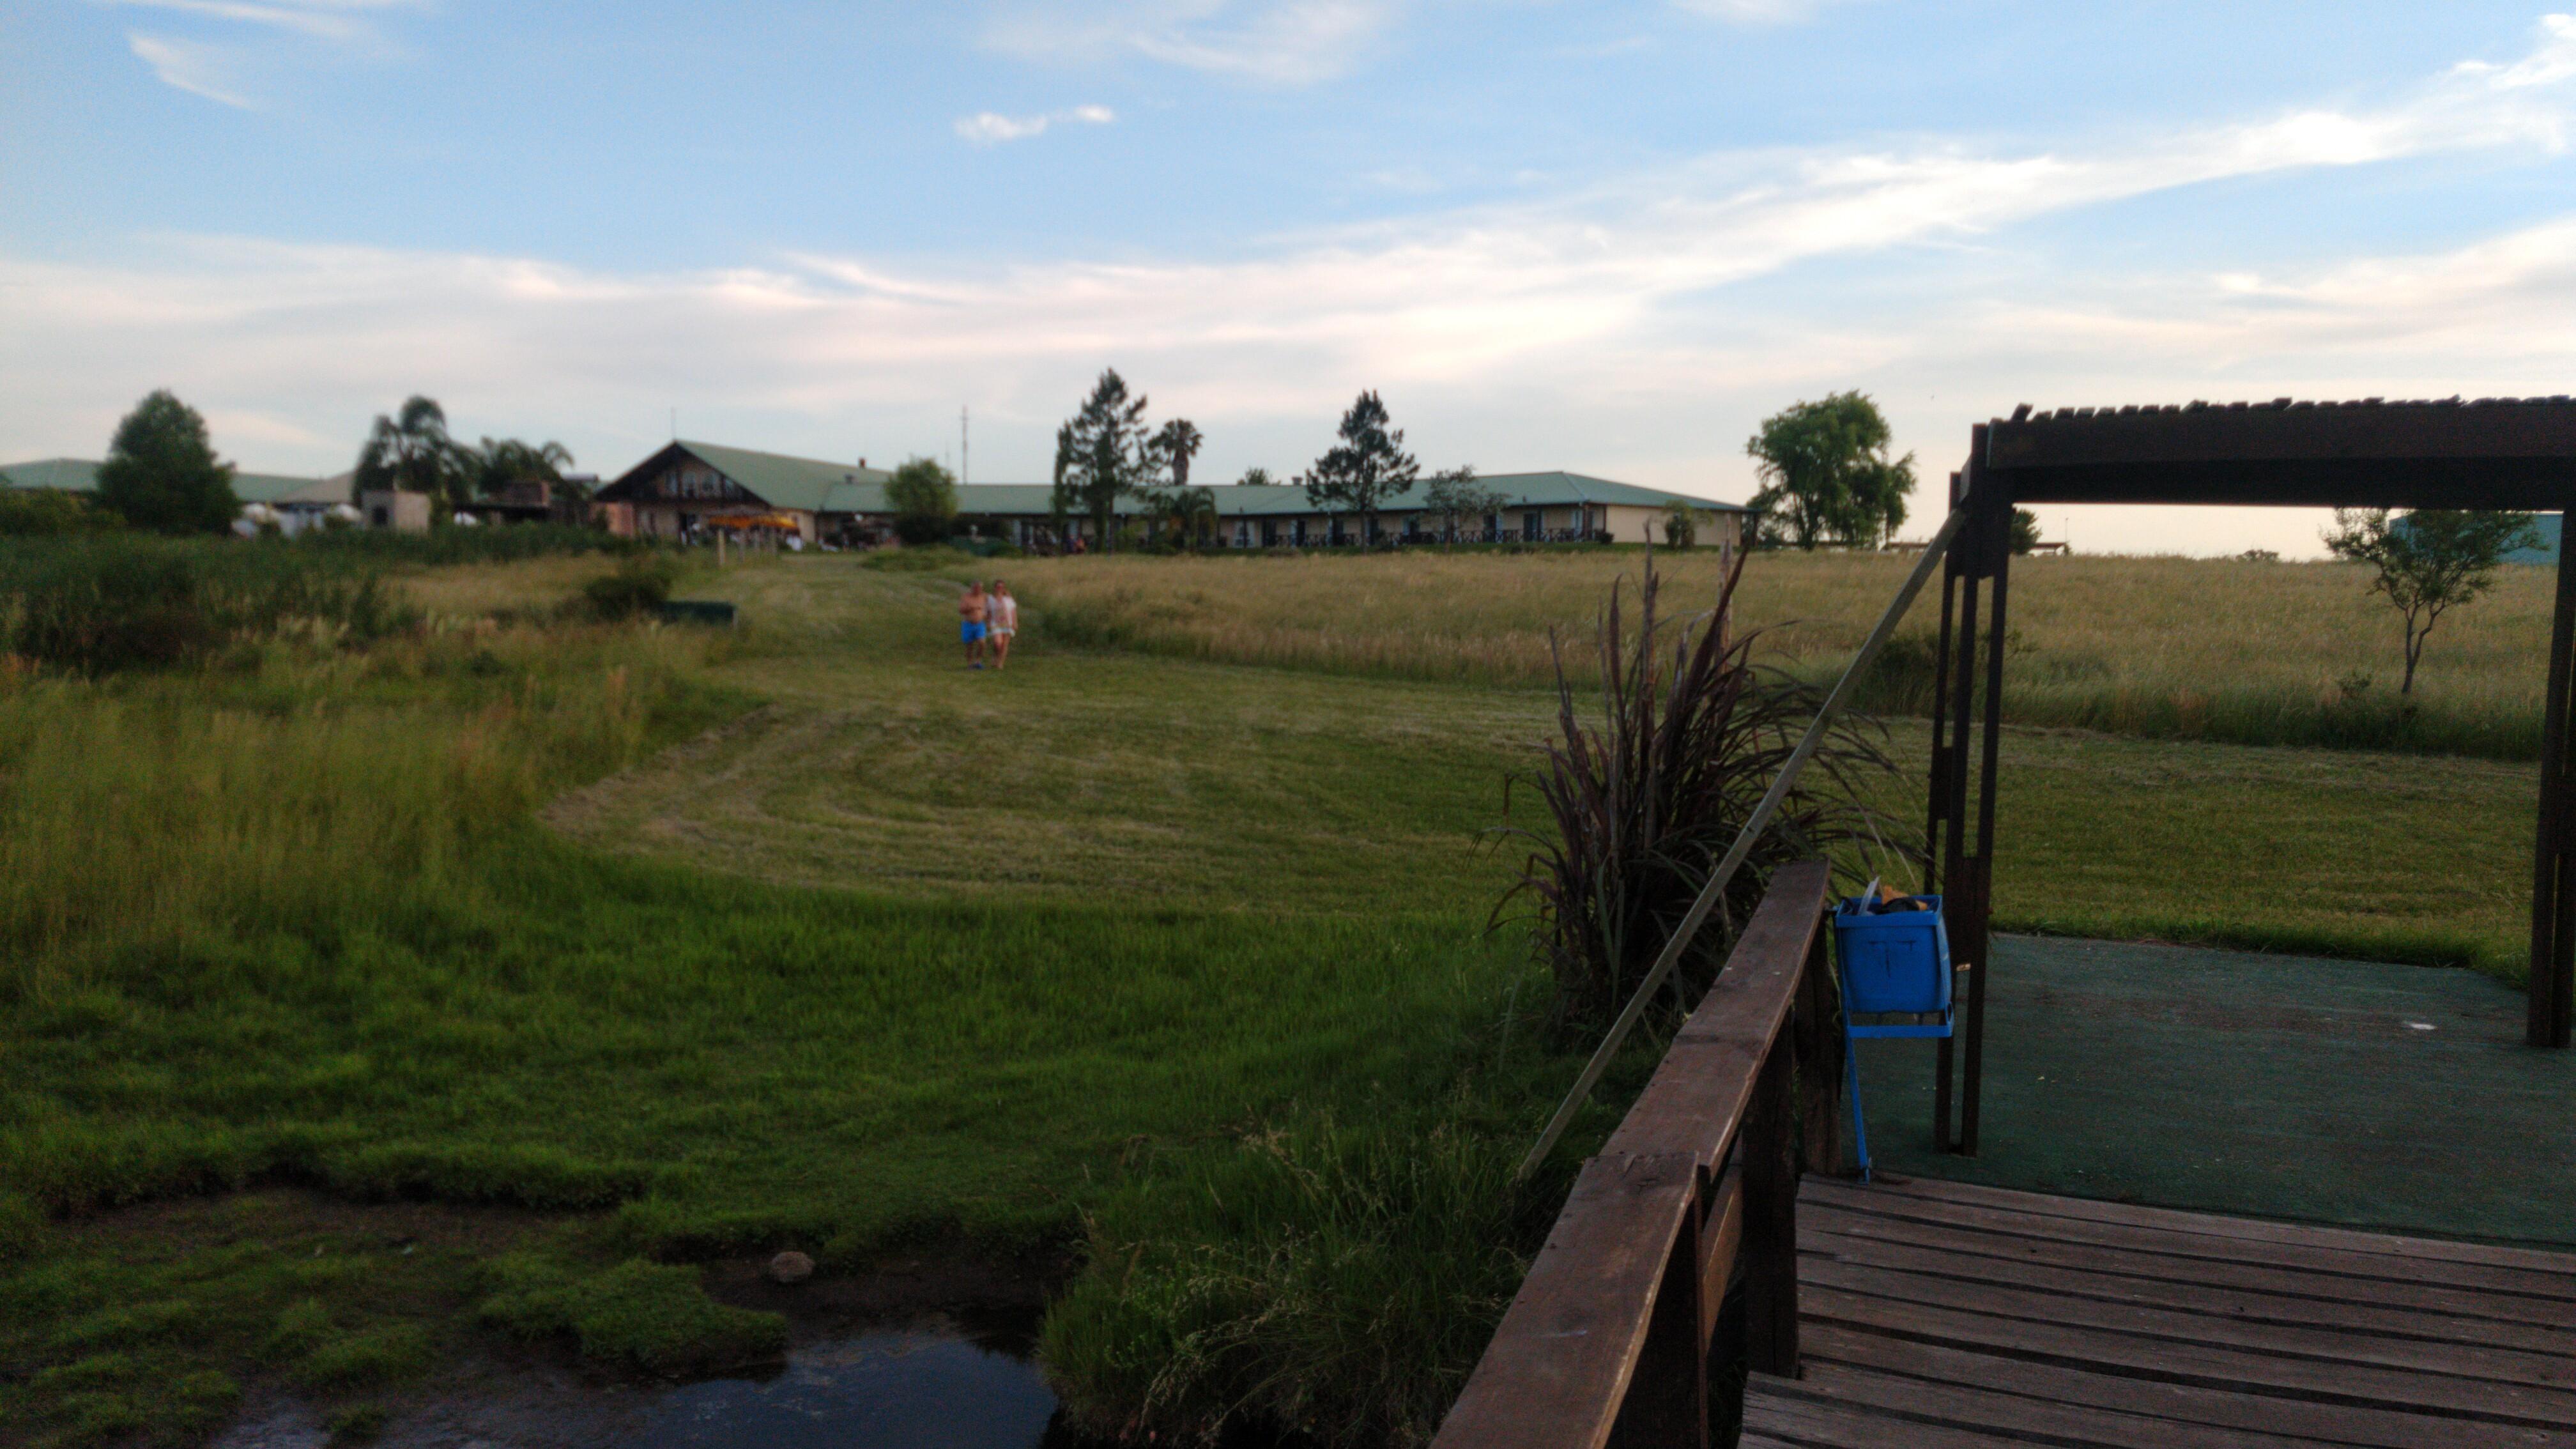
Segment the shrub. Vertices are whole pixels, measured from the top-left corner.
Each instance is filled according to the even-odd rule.
[[[524,523],[496,526],[438,528],[426,533],[403,533],[388,529],[332,528],[305,531],[294,542],[299,549],[389,564],[425,566],[519,561],[539,557],[596,553],[635,555],[654,551],[647,541],[619,537],[600,529],[549,523]]]
[[[943,543],[949,538],[952,526],[951,519],[934,515],[905,515],[895,519],[894,530],[898,539],[906,545],[918,547]]]
[[[183,663],[232,638],[265,634],[293,622],[305,620],[361,642],[389,633],[403,618],[375,570],[340,565],[302,552],[290,544],[168,540],[137,535],[97,535],[24,540],[0,548],[0,646],[48,666],[88,674]]]
[[[583,591],[591,610],[604,620],[621,620],[658,611],[669,597],[677,570],[669,560],[653,556],[639,556],[626,559],[615,571],[588,582]]]
[[[58,489],[26,489],[0,488],[0,538],[44,537],[111,530],[125,526],[122,516],[97,506],[82,495]]]
[[[1411,1446],[1426,1443],[1480,1356],[1546,1233],[1566,1184],[1559,1178],[1513,1183],[1514,1146],[1489,1131],[1353,1129],[1322,1120],[1298,1130],[1261,1134],[1206,1158],[1196,1171],[1127,1189],[1090,1222],[1089,1267],[1046,1317],[1041,1353],[1080,1426],[1136,1441],[1219,1442],[1232,1432],[1283,1433],[1296,1443]]]
[[[1549,817],[1547,830],[1500,830],[1530,847],[1520,876],[1495,909],[1497,921],[1518,901],[1532,906],[1535,944],[1557,978],[1559,1025],[1587,1030],[1606,1024],[1633,992],[1792,753],[1825,693],[1750,662],[1761,630],[1735,631],[1731,609],[1745,556],[1722,577],[1714,609],[1695,619],[1659,619],[1660,582],[1650,557],[1642,574],[1636,630],[1629,634],[1617,583],[1598,626],[1600,724],[1578,722],[1576,690],[1559,660],[1559,732],[1542,767],[1513,780],[1537,791]],[[1773,866],[1820,855],[1840,841],[1901,833],[1880,828],[1857,776],[1897,770],[1867,725],[1836,725],[1809,764],[1808,782],[1788,794],[1677,970],[1683,1000],[1707,989],[1739,924],[1757,905]]]

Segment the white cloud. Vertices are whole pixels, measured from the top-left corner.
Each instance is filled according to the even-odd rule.
[[[235,108],[254,109],[254,103],[238,92],[230,78],[238,59],[226,48],[130,31],[127,38],[132,53],[150,67],[157,79],[177,89]]]
[[[1024,6],[1001,15],[985,30],[987,44],[1032,59],[1087,62],[1131,54],[1200,71],[1236,75],[1269,85],[1300,86],[1331,79],[1354,69],[1395,15],[1394,0],[1145,0],[1103,7],[1056,4]]]
[[[217,40],[128,32],[129,45],[161,81],[184,91],[237,108],[257,109],[251,76],[311,63],[317,56],[384,52],[388,47],[369,17],[395,10],[416,8],[422,0],[94,0],[101,4],[163,12],[227,38]]]
[[[1799,23],[1812,18],[1819,12],[1849,0],[1673,0],[1678,8],[1739,24],[1768,25]]]
[[[1275,242],[1259,255],[1222,261],[1041,261],[975,270],[826,254],[711,272],[621,274],[516,258],[201,239],[125,267],[0,256],[0,394],[0,457],[94,451],[123,405],[166,380],[215,415],[266,417],[278,452],[244,461],[274,471],[337,469],[367,417],[414,390],[436,394],[477,430],[561,436],[605,470],[656,440],[661,407],[679,402],[697,432],[821,456],[939,445],[945,433],[900,430],[974,402],[981,476],[1040,475],[1052,424],[1098,366],[1114,363],[1229,447],[1267,449],[1208,466],[1287,465],[1360,385],[1385,388],[1430,461],[1585,468],[1676,487],[1741,494],[1740,440],[1758,415],[1799,394],[1859,384],[1879,395],[1928,468],[1955,455],[1967,422],[2013,404],[2560,391],[2576,362],[2576,214],[2425,255],[2117,275],[2054,264],[1995,287],[1980,252],[1948,246],[2048,213],[2219,179],[2426,155],[2557,148],[2576,100],[2576,26],[2553,24],[2522,63],[2453,70],[2379,109],[2306,110],[2149,141],[2004,154],[1939,144],[1855,151],[1731,153],[1574,192]],[[1807,288],[1791,299],[1732,287],[1800,263],[1865,255],[1877,294],[1855,299]],[[278,426],[344,443],[298,452]]]
[[[1108,125],[1116,120],[1115,114],[1108,106],[1087,104],[1051,113],[1014,117],[989,111],[958,119],[953,126],[960,138],[979,145],[992,145],[1042,135],[1053,126],[1063,124]]]

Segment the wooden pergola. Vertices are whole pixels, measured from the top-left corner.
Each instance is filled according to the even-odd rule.
[[[1973,1156],[1978,1136],[1983,1009],[1987,977],[2000,712],[2004,680],[2011,517],[2015,505],[2047,503],[2421,508],[2576,512],[2576,398],[2245,403],[2066,409],[2034,415],[2028,407],[1973,429],[1968,465],[1952,479],[1953,503],[1971,514],[1945,566],[1927,839],[1933,874],[1926,891],[1946,888],[1954,958],[1970,964],[1960,1013],[1958,1131],[1952,1134],[1953,1040],[1939,1042],[1935,1111],[1938,1145]],[[2533,896],[2527,1041],[2534,1047],[2566,1048],[2576,993],[2576,820],[2571,820],[2571,652],[2576,652],[2576,571],[2561,540],[2548,671]],[[1983,729],[1972,728],[1979,670],[1985,681]],[[1971,833],[1971,774],[1978,776]]]

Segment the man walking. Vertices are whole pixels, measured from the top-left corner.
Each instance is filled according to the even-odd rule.
[[[989,628],[995,670],[1006,669],[1009,651],[1017,630],[1017,607],[1015,599],[1004,581],[997,579],[990,584],[988,606]]]
[[[989,601],[980,580],[971,581],[957,602],[961,621],[960,635],[969,667],[982,670],[989,609]]]

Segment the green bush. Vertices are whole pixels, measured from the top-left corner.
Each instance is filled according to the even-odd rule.
[[[601,619],[615,621],[657,612],[670,596],[677,570],[670,560],[656,556],[638,556],[627,559],[613,572],[595,579],[584,586],[583,594],[591,610]]]
[[[404,620],[376,570],[335,563],[285,543],[171,539],[110,533],[14,541],[0,548],[0,646],[47,666],[88,675],[194,661],[228,639],[266,634],[299,622],[363,642],[397,628]]]
[[[1205,1161],[1197,1172],[1145,1183],[1116,1196],[1091,1222],[1088,1269],[1047,1316],[1041,1353],[1083,1427],[1135,1439],[1211,1442],[1248,1429],[1320,1444],[1410,1446],[1427,1442],[1484,1349],[1566,1191],[1561,1177],[1514,1185],[1518,1138],[1442,1126],[1426,1132],[1344,1128],[1330,1122],[1252,1138]]]
[[[123,517],[97,506],[83,495],[57,489],[24,489],[0,488],[0,538],[44,537],[115,530],[124,526]]]
[[[599,529],[559,524],[526,523],[475,527],[441,527],[425,533],[405,533],[387,529],[330,529],[306,531],[293,542],[297,548],[327,555],[392,564],[430,566],[514,561],[545,556],[588,554],[634,555],[654,551],[648,542],[616,536]]]

